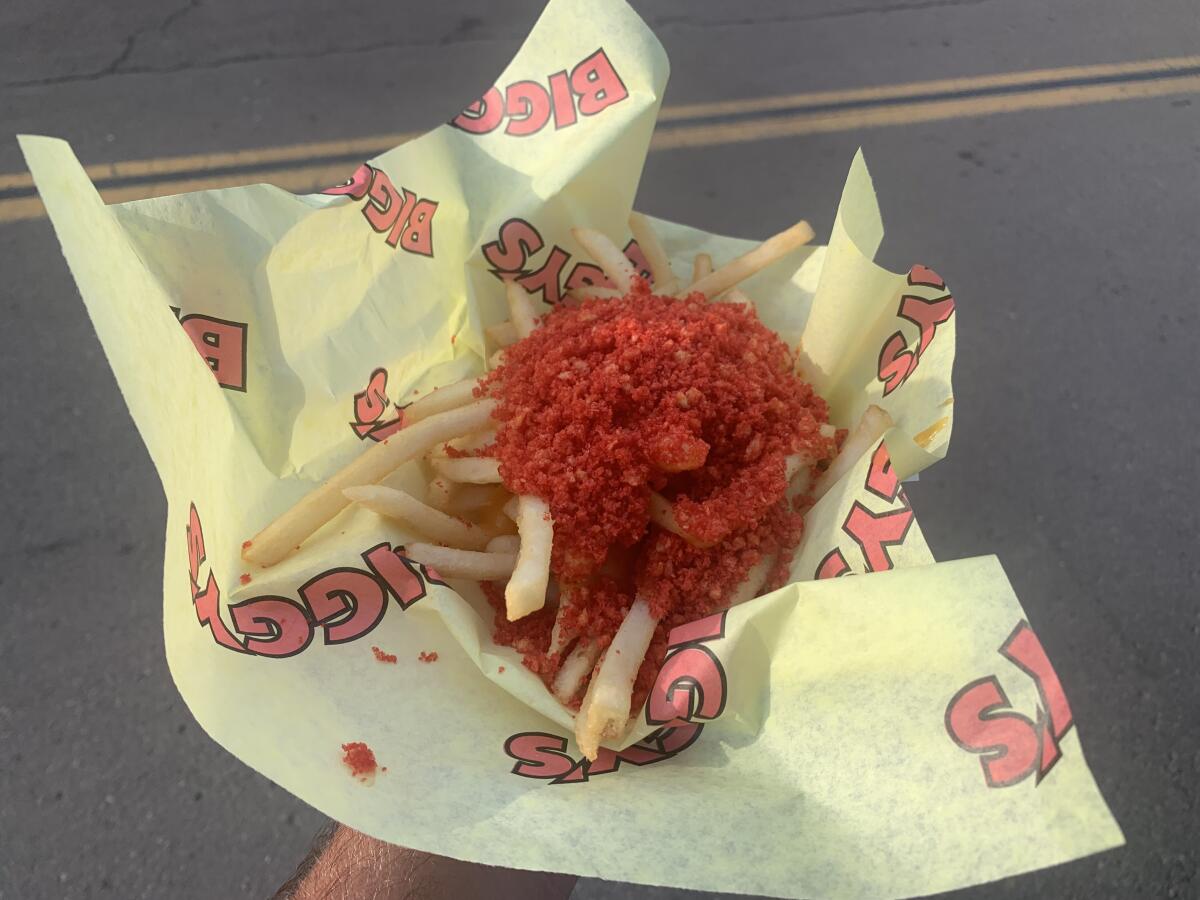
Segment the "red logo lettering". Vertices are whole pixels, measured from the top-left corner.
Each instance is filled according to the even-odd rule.
[[[455,127],[473,134],[485,134],[494,130],[503,120],[505,113],[505,103],[503,95],[497,87],[492,87],[478,100],[473,102],[461,113],[452,120],[451,124]]]
[[[579,97],[579,112],[585,116],[595,115],[612,105],[628,98],[628,91],[602,48],[600,48],[575,66],[570,73],[570,83],[573,90]]]
[[[283,597],[270,595],[251,598],[229,606],[229,612],[235,628],[246,637],[246,650],[257,655],[275,658],[285,658],[293,656],[304,650],[312,640],[314,628],[305,609],[296,602]]]
[[[492,268],[492,273],[504,280],[511,277],[513,273],[525,273],[528,260],[545,246],[541,236],[533,225],[522,219],[514,218],[508,220],[500,227],[497,240],[482,246],[482,253]]]
[[[998,651],[1034,680],[1048,718],[1047,727],[1043,732],[1044,739],[1038,781],[1045,777],[1060,756],[1059,744],[1073,726],[1073,716],[1060,681],[1041,644],[1027,622],[1022,621]]]
[[[201,568],[206,561],[206,550],[198,513],[193,503],[185,530],[191,595],[200,626],[209,628],[217,644],[237,652],[247,652],[271,658],[286,658],[301,652],[310,645],[316,628],[322,628],[327,646],[358,640],[372,631],[385,615],[390,595],[404,611],[426,595],[428,583],[445,584],[432,571],[400,555],[400,549],[384,542],[361,553],[368,570],[339,566],[316,575],[298,588],[299,601],[276,595],[256,596],[227,606],[233,628],[227,627],[220,614],[221,591],[211,570],[205,588],[199,588]]]
[[[566,753],[567,739],[542,732],[516,734],[504,744],[505,754],[518,761],[511,771],[524,777],[549,780],[553,784],[586,783],[590,777],[618,771],[622,763],[643,766],[669,759],[691,746],[699,738],[704,722],[717,718],[723,712],[728,691],[724,669],[718,657],[702,643],[724,637],[726,611],[674,628],[668,638],[668,655],[647,700],[646,722],[664,726],[618,752],[602,746],[595,761],[575,760]]]
[[[553,121],[554,130],[558,130],[575,125],[579,116],[593,116],[629,97],[628,90],[602,47],[575,65],[570,72],[560,71],[547,76],[547,88],[537,81],[521,80],[510,84],[503,91],[495,85],[451,121],[451,125],[470,134],[480,135],[492,133],[507,119],[504,132],[509,135],[521,137],[537,134]]]
[[[561,302],[567,291],[594,286],[615,287],[597,265],[587,262],[575,262],[564,282],[563,275],[572,259],[572,255],[558,245],[551,246],[547,256],[535,267],[535,257],[548,247],[536,226],[521,218],[511,218],[501,226],[496,240],[483,244],[481,251],[493,275],[501,281],[517,280],[529,293],[538,296],[551,305]],[[644,254],[635,241],[629,240],[623,251],[639,275],[650,281],[651,275]]]
[[[913,511],[906,506],[896,510],[877,514],[872,512],[859,502],[855,501],[841,529],[856,542],[863,554],[868,572],[887,571],[894,567],[886,548],[903,543],[914,518]]]
[[[574,760],[566,753],[567,739],[540,732],[514,734],[505,742],[504,751],[508,756],[517,761],[512,769],[512,773],[528,778],[541,779],[556,779],[569,773],[575,766]]]
[[[839,577],[850,573],[850,566],[839,548],[834,548],[822,558],[814,574],[814,580],[818,580]]]
[[[1073,718],[1059,679],[1043,649],[1027,622],[1021,621],[999,649],[999,653],[1034,680],[1040,697],[1035,720],[1014,710],[997,677],[993,675],[978,679],[961,688],[948,703],[945,714],[945,727],[952,740],[963,749],[980,756],[986,784],[990,787],[1010,787],[1036,773],[1035,785],[1040,783],[1061,757],[1060,742],[1073,726]]]
[[[342,196],[348,196],[355,200],[362,200],[366,195],[372,180],[373,169],[368,163],[361,164],[349,179],[341,184],[326,189],[320,192],[325,195]]]
[[[386,369],[378,368],[372,372],[365,390],[354,395],[354,421],[350,422],[350,426],[360,440],[368,438],[377,442],[383,440],[401,428],[403,424],[402,410],[398,407],[394,407],[386,392],[388,377]],[[390,408],[394,413],[389,417],[384,417]]]
[[[320,574],[300,587],[298,593],[313,614],[316,624],[324,628],[326,645],[344,643],[363,637],[378,625],[386,610],[387,595],[377,578],[361,570],[352,568],[337,568]]]
[[[954,299],[950,294],[931,299],[907,294],[902,296],[896,315],[917,326],[919,335],[917,347],[910,349],[902,331],[897,331],[890,335],[881,348],[877,366],[877,377],[884,385],[883,395],[886,396],[902,385],[917,369],[921,356],[933,341],[938,326],[949,320],[955,309]],[[909,285],[944,290],[945,284],[937,273],[926,267],[918,265],[911,268],[908,278]]]
[[[895,501],[901,490],[900,481],[892,465],[885,443],[881,441],[872,455],[865,485],[866,489],[890,503]]]
[[[247,324],[225,320],[200,314],[189,314],[179,317],[180,324],[191,339],[197,350],[213,372],[218,384],[227,389],[246,392],[247,352]],[[178,317],[181,310],[173,308]]]

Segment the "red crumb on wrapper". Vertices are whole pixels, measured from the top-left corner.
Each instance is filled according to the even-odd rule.
[[[342,744],[343,756],[343,762],[350,771],[353,777],[365,782],[376,772],[377,765],[375,755],[368,745],[362,742],[351,742]]]
[[[242,573],[239,579],[241,584],[244,585],[251,583],[252,579],[250,573]]]
[[[382,663],[395,664],[397,663],[398,659],[397,655],[388,653],[384,651],[378,646],[372,646],[371,649],[377,661]]]
[[[432,663],[438,661],[438,653],[435,651],[428,652],[422,651],[418,658],[420,662],[427,663]]]
[[[498,667],[498,673],[504,673],[506,669],[506,667],[502,665]]]
[[[242,549],[243,551],[250,548],[252,545],[252,540],[247,540],[242,543]]]

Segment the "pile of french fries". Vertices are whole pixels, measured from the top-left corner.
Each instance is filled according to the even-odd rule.
[[[281,561],[352,502],[404,524],[429,540],[405,545],[405,556],[435,569],[442,577],[505,583],[505,614],[512,622],[557,602],[558,613],[547,652],[567,652],[550,688],[565,706],[588,684],[575,717],[575,736],[582,753],[594,760],[602,741],[620,741],[630,726],[632,687],[658,624],[645,601],[636,598],[606,651],[561,625],[570,597],[560,593],[549,572],[555,531],[551,508],[541,497],[511,494],[503,484],[497,458],[473,455],[493,442],[500,424],[493,417],[495,399],[476,396],[477,380],[471,378],[437,389],[404,409],[404,428],[366,451],[248,541],[242,550],[245,561],[267,568]],[[751,303],[736,285],[811,240],[814,231],[802,221],[716,269],[706,253],[696,256],[689,284],[682,286],[648,220],[635,212],[628,223],[650,266],[655,294],[702,295],[710,301]],[[886,412],[871,406],[825,470],[818,472],[820,460],[798,455],[787,458],[788,498],[808,494],[816,501],[892,426]],[[577,299],[623,297],[631,290],[637,273],[618,246],[598,231],[578,227],[573,232],[616,288],[590,287],[574,292]],[[488,363],[494,368],[502,364],[505,348],[528,336],[540,323],[533,299],[515,280],[505,288],[510,319],[485,330],[496,350]],[[401,466],[424,458],[433,475],[424,499],[379,483]],[[724,603],[729,607],[759,596],[776,559],[761,559]],[[670,501],[658,494],[650,495],[651,524],[699,544],[677,524]]]

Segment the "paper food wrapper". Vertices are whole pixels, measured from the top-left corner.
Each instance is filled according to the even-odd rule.
[[[298,197],[266,184],[105,206],[64,142],[24,137],[22,146],[81,293],[168,496],[163,613],[166,653],[176,684],[201,726],[234,755],[331,817],[384,840],[469,861],[690,888],[784,896],[880,897],[935,893],[1046,866],[1119,845],[1123,839],[1086,765],[1063,687],[994,557],[934,563],[900,481],[945,454],[951,430],[955,302],[935,272],[922,266],[894,275],[871,262],[883,230],[864,160],[854,159],[829,245],[800,250],[743,284],[765,322],[796,347],[838,426],[851,426],[869,402],[888,409],[896,426],[811,512],[787,588],[674,631],[664,668],[627,741],[588,764],[573,744],[571,719],[512,650],[491,643],[491,613],[471,585],[448,585],[401,554],[409,534],[365,510],[349,509],[274,569],[247,571],[240,543],[397,425],[397,406],[432,388],[484,370],[484,326],[506,319],[503,280],[515,277],[546,301],[603,276],[570,235],[582,223],[627,243],[627,221],[668,73],[664,51],[642,22],[619,0],[554,0],[496,86],[452,122],[372,160],[325,194]],[[655,223],[681,276],[700,250],[722,263],[753,244],[661,221]],[[382,769],[364,784],[342,765],[343,742],[371,746]],[[413,463],[392,478],[418,492],[427,478]],[[372,646],[398,657],[394,665],[377,661]]]

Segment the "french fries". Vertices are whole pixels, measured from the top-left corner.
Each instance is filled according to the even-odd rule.
[[[735,285],[782,258],[789,253],[812,240],[815,235],[808,222],[801,221],[790,228],[773,236],[748,252],[693,282],[680,296],[685,296],[698,291],[712,301]]]
[[[519,339],[515,325],[511,322],[505,322],[490,326],[484,329],[485,335],[496,347],[503,348],[513,345]]]
[[[549,689],[564,706],[579,703],[574,736],[585,757],[595,760],[602,741],[620,741],[629,727],[634,683],[660,622],[643,597],[635,597],[610,640],[613,625],[627,599],[641,544],[611,543],[598,566],[587,535],[560,535],[559,554],[550,506],[545,498],[515,491],[500,478],[500,458],[471,454],[504,451],[507,474],[519,485],[544,463],[540,458],[524,461],[507,442],[491,450],[501,426],[493,416],[500,398],[514,404],[506,371],[496,380],[496,397],[476,398],[480,382],[471,378],[436,389],[404,409],[404,428],[362,454],[245,544],[244,558],[264,566],[278,562],[351,502],[403,523],[425,539],[409,542],[400,552],[440,576],[502,584],[505,619],[515,622],[548,606],[558,608],[547,646],[535,648],[552,676]],[[678,499],[705,497],[709,478],[728,478],[726,459],[738,466],[764,465],[760,438],[742,447],[708,433],[701,439],[675,417],[693,394],[690,386],[685,394],[662,394],[663,423],[648,418],[640,423],[644,465],[653,475],[623,482],[649,492],[647,510],[649,522],[696,547],[726,549],[719,541],[702,542],[679,526],[674,503],[652,486]],[[703,294],[707,299],[753,305],[736,284],[810,240],[813,232],[803,221],[717,269],[706,253],[695,255],[689,288],[683,289],[648,218],[633,212],[628,225],[643,252],[659,297]],[[825,460],[808,451],[785,458],[786,499],[808,494],[820,498],[892,425],[887,413],[872,405],[823,473],[816,475]],[[575,228],[572,233],[616,287],[584,286],[569,291],[571,297],[624,301],[637,276],[634,266],[608,237],[593,229]],[[491,369],[503,366],[508,349],[541,325],[534,297],[513,279],[504,287],[509,320],[486,327]],[[727,609],[761,595],[782,551],[763,554],[736,587],[707,597]],[[423,499],[378,483],[399,466],[421,458],[434,472]],[[642,311],[656,328],[670,334],[673,311],[656,302]],[[639,340],[636,306],[620,311],[620,340]],[[495,638],[529,653],[530,633],[545,635],[539,620],[529,630]],[[676,353],[673,364],[702,388],[709,373],[687,365],[696,356]],[[581,455],[569,478],[584,485],[589,464],[604,472],[609,462]],[[539,399],[504,408],[505,422],[526,421]],[[579,394],[584,416],[573,423],[586,425],[600,394]],[[688,315],[700,313],[737,331],[722,312],[688,306]],[[588,329],[605,318],[565,304]],[[723,373],[736,371],[749,357],[748,350],[722,361]],[[786,390],[788,386],[768,375],[748,388]],[[527,390],[524,371],[528,354],[523,354],[511,382]],[[769,369],[792,378],[786,354]],[[594,355],[576,358],[574,372],[588,372]],[[637,516],[637,497],[624,501],[624,514]],[[588,527],[577,514],[564,511],[561,518]],[[738,377],[722,374],[736,397]],[[708,470],[710,451],[725,454]],[[742,554],[746,542],[728,547],[730,554]],[[719,343],[704,351],[721,360]],[[761,340],[749,329],[740,334],[747,341]],[[596,380],[600,391],[611,391],[611,382]],[[820,432],[827,440],[836,432],[825,424]],[[707,528],[707,519],[697,515],[695,529]],[[744,328],[762,328],[747,316]],[[639,347],[653,351],[655,338]]]
[[[552,683],[552,692],[561,703],[567,704],[578,694],[584,680],[593,670],[601,651],[595,641],[580,641],[564,661]]]
[[[630,291],[636,274],[632,265],[621,250],[606,235],[592,229],[582,228],[573,228],[572,233],[576,239],[592,257],[616,287],[624,295]]]
[[[442,511],[455,515],[463,515],[476,513],[496,503],[504,491],[500,485],[486,484],[453,484],[449,500]]]
[[[289,510],[269,524],[244,546],[242,556],[247,562],[266,567],[280,561],[350,503],[343,493],[346,488],[378,482],[404,463],[417,458],[441,442],[481,429],[489,423],[496,404],[494,400],[483,399],[459,408],[436,414],[404,428],[370,448],[320,486],[311,491]]]
[[[446,514],[425,504],[403,491],[379,485],[367,485],[347,488],[342,492],[347,498],[383,516],[401,520],[426,536],[453,547],[471,550],[482,550],[488,543],[488,534],[478,526]]]
[[[429,505],[443,512],[449,512],[453,494],[452,485],[445,478],[435,477],[429,483],[426,491],[426,495]]]
[[[602,286],[590,286],[574,288],[568,291],[568,295],[573,299],[581,301],[589,299],[619,299],[625,295],[619,290]]]
[[[431,459],[431,464],[436,472],[453,482],[476,484],[495,484],[501,482],[498,459],[489,457],[468,457],[452,458],[434,455]]]
[[[403,413],[405,426],[418,422],[435,414],[465,406],[474,400],[474,391],[477,386],[477,379],[469,378],[453,384],[436,389],[405,408]]]
[[[628,223],[634,238],[644,254],[652,275],[654,293],[669,296],[679,289],[678,279],[673,274],[669,259],[649,221],[643,214],[632,212]]]
[[[532,296],[515,280],[509,280],[506,286],[506,297],[512,325],[519,340],[526,337],[538,326],[537,316]]]
[[[671,502],[656,492],[650,492],[648,506],[649,520],[663,529],[677,535],[694,546],[699,547],[712,546],[685,531],[677,522]]]
[[[509,621],[514,621],[540,609],[545,603],[549,575],[553,537],[553,525],[548,504],[542,498],[521,494],[518,498],[517,523],[520,540],[516,566],[505,590],[506,614]]]
[[[892,427],[893,422],[889,414],[878,406],[870,405],[863,413],[855,429],[848,435],[839,452],[827,469],[816,480],[812,492],[814,500],[819,500],[858,460],[868,450]]]
[[[487,552],[496,553],[518,553],[520,546],[520,539],[518,535],[509,535],[498,535],[489,540],[485,548]]]
[[[442,577],[464,578],[482,581],[503,580],[511,575],[516,564],[516,554],[483,552],[444,547],[426,543],[414,542],[406,545],[403,552],[408,558],[432,568]]]
[[[777,558],[775,554],[766,554],[750,569],[745,578],[728,598],[727,605],[731,607],[747,602],[760,595],[768,577],[776,562]]]
[[[658,623],[650,613],[648,605],[639,598],[634,601],[602,659],[598,671],[594,674],[576,717],[575,737],[581,751],[589,760],[595,760],[602,740],[620,740],[628,725],[633,685]]]

